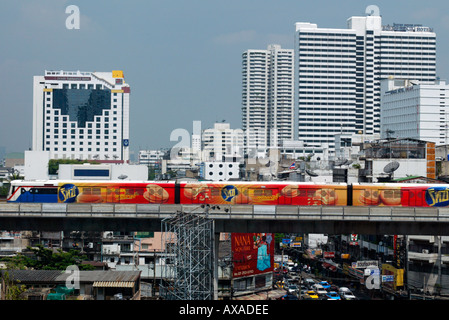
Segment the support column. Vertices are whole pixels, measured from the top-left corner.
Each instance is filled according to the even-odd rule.
[[[218,300],[218,269],[219,249],[220,234],[219,232],[215,232],[215,221],[213,221],[213,236],[214,240],[213,255],[213,300]]]

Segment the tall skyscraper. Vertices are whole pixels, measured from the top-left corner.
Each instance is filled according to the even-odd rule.
[[[294,140],[294,62],[294,49],[283,49],[278,45],[269,45],[267,50],[246,50],[242,56],[242,128],[245,133],[245,148],[253,148],[264,149],[271,146],[277,147],[282,140]]]
[[[356,133],[371,134],[380,133],[380,80],[391,76],[422,81],[422,83],[433,83],[436,78],[436,35],[431,28],[413,24],[397,24],[383,26],[381,17],[377,15],[352,17],[347,20],[348,29],[319,28],[316,24],[300,22],[296,23],[295,44],[295,68],[298,114],[298,139],[304,141],[308,146],[328,144],[331,152],[334,148],[334,135],[341,133]]]
[[[130,87],[124,80],[123,71],[101,72],[57,71],[45,71],[45,76],[34,76],[33,109],[33,151],[49,151],[51,159],[71,159],[125,162],[129,161],[129,103]]]

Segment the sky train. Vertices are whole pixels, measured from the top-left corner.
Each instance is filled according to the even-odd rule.
[[[81,180],[63,181],[58,180],[36,181],[15,180],[11,182],[9,194],[7,198],[7,202],[70,203],[140,203],[171,204],[209,204],[224,205],[228,204],[271,205],[291,205],[306,206],[311,205],[334,206],[386,206],[443,207],[449,205],[449,185],[441,184],[383,183],[354,183],[350,184],[342,183],[320,183],[277,181],[258,182],[242,181],[223,182],[199,181],[100,181]]]

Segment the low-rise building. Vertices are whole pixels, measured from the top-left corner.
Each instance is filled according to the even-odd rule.
[[[65,270],[0,270],[3,277],[7,272],[9,281],[2,284],[3,286],[8,286],[20,284],[25,286],[27,290],[22,295],[34,300],[48,300],[52,299],[63,300],[134,300],[140,300],[140,271],[78,271],[74,269],[69,272]],[[2,295],[0,300],[5,300],[6,287],[1,290]],[[35,291],[39,288],[39,292]]]

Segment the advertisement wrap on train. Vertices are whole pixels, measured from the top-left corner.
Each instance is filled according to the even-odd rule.
[[[428,207],[443,207],[449,205],[449,185],[441,184],[373,183],[323,183],[276,181],[266,182],[236,181],[229,182],[197,181],[86,181],[26,181],[18,180],[11,182],[11,186],[7,201],[12,202],[94,203],[179,204],[256,205],[333,206],[405,206]]]

